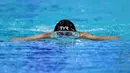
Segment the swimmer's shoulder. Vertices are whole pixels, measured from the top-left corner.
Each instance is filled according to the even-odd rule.
[[[51,38],[52,34],[54,33],[50,32],[45,32],[47,33],[39,34],[44,38]]]
[[[79,35],[79,38],[84,38],[82,37],[93,35],[88,32],[82,32],[78,31]]]

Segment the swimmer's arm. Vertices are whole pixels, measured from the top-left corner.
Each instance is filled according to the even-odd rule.
[[[22,38],[12,38],[9,40],[19,40],[24,41],[33,40],[45,38],[50,38],[51,37],[51,33],[44,33],[46,34],[42,34],[33,36]]]
[[[117,37],[105,36],[96,36],[88,33],[80,32],[79,33],[80,37],[79,35],[80,38],[85,38],[93,40],[119,40],[121,38]]]

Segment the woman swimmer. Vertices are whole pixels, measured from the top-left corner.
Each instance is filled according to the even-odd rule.
[[[50,33],[46,33],[42,34],[29,37],[21,38],[12,38],[9,40],[25,40],[23,41],[29,40],[33,40],[46,38],[59,37],[64,37],[62,38],[66,37],[70,37],[71,36],[80,38],[84,38],[92,40],[117,40],[121,39],[118,37],[104,36],[97,36],[90,34],[86,32],[81,32],[77,31],[74,25],[71,21],[67,20],[64,19],[64,20],[59,21],[55,27],[54,32]]]

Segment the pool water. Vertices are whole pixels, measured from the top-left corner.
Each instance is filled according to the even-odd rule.
[[[0,2],[0,59],[0,73],[73,73],[125,73],[129,73],[130,63],[130,48],[129,50],[130,44],[130,25],[129,20],[130,22],[130,17],[129,12],[130,14],[129,0],[79,0],[81,1],[75,0],[64,0],[66,1],[60,0],[19,0],[21,1],[15,0],[4,0]],[[72,21],[75,25],[78,31],[82,31],[91,33],[98,36],[120,36],[121,40],[117,41],[94,41],[86,39],[69,39],[71,38],[63,39],[44,39],[32,41],[9,41],[9,38],[16,37],[23,37],[32,36],[37,34],[41,34],[47,32],[52,32],[54,28],[56,23],[62,19],[68,19]]]
[[[0,54],[0,72],[3,73],[15,73],[13,72],[20,73],[73,73],[71,72],[78,73],[122,73],[128,73],[130,72],[129,68],[130,68],[130,58],[129,51],[130,53],[129,46],[130,42],[121,42],[111,41],[113,42],[107,41],[80,41],[78,40],[69,42],[70,45],[62,46],[64,45],[55,42],[55,43],[51,41],[47,41],[43,40],[45,41],[41,41],[19,42],[20,41],[10,42],[0,43],[0,49],[1,47]],[[62,43],[64,42],[59,42]]]

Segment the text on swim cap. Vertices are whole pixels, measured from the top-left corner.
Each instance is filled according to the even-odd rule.
[[[67,26],[60,26],[60,30],[66,30],[64,29],[69,30],[68,28],[70,27]]]

